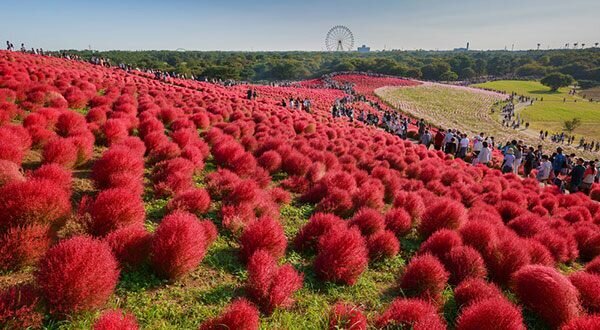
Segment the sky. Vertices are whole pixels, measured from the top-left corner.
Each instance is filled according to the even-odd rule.
[[[142,50],[155,49],[274,51],[302,50],[311,51],[325,50],[325,35],[334,25],[344,25],[353,31],[356,47],[365,44],[374,50],[391,49],[411,50],[415,49],[442,50],[464,47],[469,41],[472,49],[527,49],[534,49],[540,42],[543,48],[562,48],[567,43],[586,43],[588,47],[600,41],[600,0],[403,0],[299,0],[295,1],[275,0],[230,1],[176,0],[165,1],[147,0],[103,0],[99,1],[47,0],[0,0],[2,15],[0,22],[0,41],[11,40],[17,49],[23,41],[27,47],[48,49]]]

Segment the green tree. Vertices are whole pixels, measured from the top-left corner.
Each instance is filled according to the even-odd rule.
[[[559,88],[568,86],[573,83],[574,80],[572,76],[559,73],[552,73],[546,76],[540,81],[543,85],[551,88],[551,91],[556,92]]]
[[[452,71],[447,71],[440,76],[440,80],[445,81],[454,81],[458,79],[458,74]]]
[[[424,79],[429,80],[445,80],[441,78],[444,73],[449,72],[451,68],[449,64],[445,62],[438,62],[423,66],[421,69],[422,74]]]
[[[462,70],[459,75],[461,79],[470,79],[476,76],[476,72],[470,67],[467,67]]]
[[[581,124],[581,119],[576,117],[571,120],[566,120],[563,127],[566,132],[571,133],[575,131]]]
[[[529,63],[531,64],[526,64],[517,68],[516,72],[515,72],[517,76],[524,77],[537,77],[544,76],[546,73],[546,69],[540,65],[533,63]]]

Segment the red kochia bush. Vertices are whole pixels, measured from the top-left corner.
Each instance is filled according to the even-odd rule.
[[[550,267],[535,265],[530,265],[522,268],[513,275],[512,284],[513,290],[522,304],[536,313],[550,326],[554,327],[558,327],[579,315],[581,310],[577,290],[566,277],[562,275],[556,270]]]
[[[49,142],[44,146],[43,155],[43,163],[47,164],[51,163],[55,163],[60,165],[66,168],[73,168],[77,164],[78,156],[78,149],[71,139],[65,138],[58,138]]]
[[[183,276],[197,267],[204,257],[209,244],[212,243],[209,236],[214,235],[214,225],[208,221],[200,222],[194,215],[184,212],[176,212],[164,217],[157,229],[152,240],[150,257],[152,266],[159,276],[171,280],[175,280]]]
[[[30,328],[34,329],[41,328],[43,319],[43,314],[39,311],[37,306],[39,301],[39,297],[32,285],[22,285],[13,286],[0,291],[0,323],[4,329],[21,329]]]
[[[491,298],[502,297],[502,291],[495,284],[487,282],[483,279],[479,278],[468,278],[459,284],[454,291],[454,297],[458,306],[467,306],[475,302]]]
[[[20,171],[20,167],[12,161],[4,160],[0,159],[0,187],[3,185],[12,181],[24,181],[24,177]]]
[[[383,215],[378,211],[374,209],[367,208],[363,208],[358,212],[354,216],[348,223],[349,227],[353,227],[355,226],[360,230],[363,235],[368,236],[376,233],[385,229],[385,221]]]
[[[394,328],[420,330],[445,330],[446,326],[437,312],[435,307],[430,303],[420,299],[407,299],[399,298],[394,300],[388,308],[376,321],[375,325],[379,328]]]
[[[115,310],[108,310],[102,313],[102,314],[96,321],[93,326],[93,330],[135,330],[139,329],[139,326],[135,317],[135,316],[129,313],[125,313],[121,310],[117,309]]]
[[[129,226],[118,229],[107,235],[106,241],[111,248],[113,253],[123,268],[124,267],[134,267],[138,266],[146,260],[149,254],[151,241],[151,234],[144,229],[143,226],[134,224]]]
[[[600,315],[592,315],[590,316],[584,316],[577,318],[573,319],[569,322],[564,325],[559,329],[564,330],[583,330],[600,329]]]
[[[592,274],[584,272],[577,272],[570,275],[569,279],[574,286],[576,287],[580,294],[580,300],[583,306],[591,313],[596,313],[600,312],[600,275]]]
[[[446,229],[442,229],[437,231],[432,235],[420,246],[419,253],[423,254],[428,253],[436,257],[443,261],[446,256],[453,248],[461,246],[462,242],[461,238],[457,232],[450,230]]]
[[[142,225],[145,217],[145,212],[143,202],[140,196],[135,194],[128,190],[123,188],[115,188],[101,191],[98,195],[89,208],[91,219],[89,226],[90,232],[94,235],[103,236],[114,230],[131,225]]]
[[[466,218],[466,212],[463,205],[450,199],[442,198],[436,201],[432,201],[432,204],[425,210],[418,228],[419,233],[424,237],[428,237],[436,231],[443,228],[452,229],[458,229],[462,224]]]
[[[25,226],[35,224],[47,224],[51,225],[65,218],[71,210],[70,195],[59,186],[50,180],[31,179],[24,182],[12,182],[0,187],[0,232],[15,226]]]
[[[528,246],[526,246],[524,242],[517,237],[507,236],[492,249],[483,254],[489,274],[490,279],[499,284],[503,285],[508,283],[512,274],[530,262]]]
[[[319,239],[318,252],[314,262],[315,271],[320,278],[326,281],[338,282],[350,285],[354,284],[362,272],[366,269],[368,262],[368,253],[365,241],[361,235],[359,230],[355,228],[348,229],[342,228],[336,228],[335,230],[331,230],[325,234]]]
[[[142,193],[142,178],[144,170],[144,161],[142,156],[136,154],[128,148],[120,146],[114,146],[104,153],[101,158],[94,163],[92,170],[92,178],[99,189],[115,188],[120,187],[131,189],[136,192]]]
[[[498,329],[525,330],[526,328],[523,322],[523,318],[519,309],[503,297],[496,297],[474,303],[464,309],[458,318],[456,328],[458,330],[494,330]]]
[[[277,266],[277,262],[269,252],[264,250],[257,250],[250,258],[248,264],[248,278],[246,286],[246,290],[252,299],[266,314],[270,314],[278,307],[286,308],[291,306],[294,301],[292,296],[302,285],[303,277],[289,264],[279,267]]]
[[[50,231],[48,225],[32,225],[24,227],[13,227],[3,234],[0,234],[0,270],[17,269],[24,266],[33,264],[42,256],[46,253],[51,244]]]
[[[280,155],[275,151],[268,151],[264,153],[257,159],[259,165],[269,172],[270,173],[274,173],[278,171],[281,167],[282,159]]]
[[[455,285],[467,278],[484,278],[487,274],[484,262],[479,252],[472,248],[467,246],[460,246],[452,249],[443,260],[443,264],[450,274],[449,283]]]
[[[348,304],[339,302],[335,304],[332,308],[329,317],[329,330],[367,330],[367,318],[359,308],[355,306]]]
[[[210,206],[210,197],[207,191],[203,189],[198,188],[194,188],[176,195],[173,199],[169,201],[166,208],[170,211],[178,210],[193,213],[197,215],[201,215],[207,212]]]
[[[293,244],[296,249],[302,251],[315,249],[317,245],[319,238],[330,230],[334,229],[337,227],[345,227],[346,223],[342,219],[335,215],[326,213],[315,213],[301,229],[295,237]]]
[[[277,259],[284,255],[287,244],[287,240],[285,236],[283,228],[279,222],[269,217],[263,217],[252,223],[246,228],[240,238],[240,256],[243,261],[247,261],[254,253],[260,249],[264,249]]]
[[[200,330],[221,330],[225,329],[248,330],[258,330],[260,321],[259,316],[259,312],[254,305],[243,298],[239,298],[228,306],[223,313],[219,317],[205,321],[200,327]]]
[[[448,280],[448,274],[441,262],[436,258],[428,254],[414,257],[406,267],[400,281],[400,288],[409,296],[421,298],[436,303],[441,303],[442,297],[441,295]]]
[[[41,260],[36,275],[36,282],[52,314],[59,315],[88,310],[100,307],[105,304],[116,286],[119,275],[118,264],[106,243],[86,237],[79,236],[63,241],[51,248]]]
[[[385,216],[385,221],[386,229],[391,230],[397,237],[402,237],[407,234],[410,230],[412,226],[412,222],[410,214],[403,209],[399,208],[388,210]]]
[[[600,256],[598,256],[587,264],[585,268],[585,271],[596,274],[600,275]]]
[[[369,253],[370,259],[374,261],[383,259],[390,258],[398,254],[400,250],[400,243],[392,231],[380,231],[368,237],[367,242]]]
[[[71,171],[64,168],[56,164],[47,164],[43,165],[34,171],[30,173],[29,177],[35,179],[44,179],[49,180],[60,186],[64,190],[67,192],[71,192],[72,176]]]

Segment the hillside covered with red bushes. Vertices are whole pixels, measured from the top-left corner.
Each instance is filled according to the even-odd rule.
[[[144,73],[90,65],[82,62],[2,51],[0,59],[0,325],[12,330],[26,327],[118,329],[157,328],[243,329],[272,328],[366,329],[370,328],[455,329],[514,329],[537,328],[590,329],[600,327],[600,221],[600,204],[584,194],[564,194],[552,187],[541,187],[535,179],[524,179],[483,166],[475,166],[359,122],[331,116],[330,106],[345,93],[336,89],[299,87],[245,86],[228,87],[187,80],[159,81]],[[394,78],[342,74],[335,79],[353,84],[363,95],[388,84],[413,86],[415,82]],[[310,113],[280,105],[289,98],[310,99]],[[249,87],[258,93],[255,99],[245,97]]]

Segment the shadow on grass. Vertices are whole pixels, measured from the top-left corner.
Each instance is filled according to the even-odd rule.
[[[197,294],[197,299],[200,303],[208,305],[222,305],[238,297],[243,296],[243,290],[239,288],[232,284],[224,284],[213,287],[209,290],[201,292]]]
[[[210,249],[208,254],[205,258],[203,262],[210,266],[212,268],[236,275],[241,275],[245,273],[245,269],[244,265],[240,261],[238,255],[238,249],[223,242],[217,242]]]
[[[167,282],[162,280],[155,275],[151,268],[148,264],[144,264],[144,265],[137,269],[130,270],[126,270],[121,273],[121,278],[119,282],[117,287],[117,291],[128,292],[135,292],[148,290],[160,287]]]

